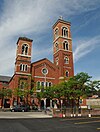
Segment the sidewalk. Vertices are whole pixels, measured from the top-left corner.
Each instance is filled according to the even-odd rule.
[[[43,112],[0,112],[0,119],[11,119],[24,118],[52,118],[52,116],[50,115],[48,115]]]
[[[37,112],[37,115],[34,111],[34,114],[28,115],[31,116],[33,118],[52,118],[52,116],[44,113],[44,112],[38,114]]]

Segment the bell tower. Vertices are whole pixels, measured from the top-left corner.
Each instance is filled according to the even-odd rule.
[[[71,31],[70,32],[71,23],[63,20],[62,19],[61,17],[53,26],[53,53],[54,63],[59,69],[59,77],[60,81],[62,79],[68,80],[69,78],[70,77],[74,75],[73,60],[72,44]]]
[[[34,41],[25,37],[19,37],[18,41],[17,42],[17,50],[16,55],[15,70],[15,74],[28,75],[30,75],[31,65],[31,55],[32,41]]]
[[[17,42],[17,49],[16,53],[15,68],[14,75],[12,79],[11,85],[13,86],[13,89],[19,88],[19,90],[24,91],[30,89],[31,89],[31,84],[30,86],[31,82],[31,57],[32,41],[34,41],[30,39],[25,37],[19,37],[18,41]],[[16,103],[22,102],[26,102],[26,103],[30,102],[30,97],[25,100],[25,96],[24,95],[20,95],[20,97],[16,97],[15,99],[15,96],[13,100],[15,100],[18,102]]]

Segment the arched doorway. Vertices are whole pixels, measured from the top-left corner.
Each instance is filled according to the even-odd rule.
[[[49,107],[50,107],[50,99],[46,99],[46,108]]]
[[[10,99],[4,99],[4,108],[10,108]]]
[[[44,100],[41,100],[41,109],[44,109]]]

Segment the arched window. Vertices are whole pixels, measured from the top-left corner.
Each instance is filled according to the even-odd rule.
[[[49,87],[53,86],[52,85],[51,81],[50,83],[49,81]]]
[[[45,82],[41,81],[43,82],[37,81],[36,85],[36,89],[39,90],[40,90],[41,87],[41,91],[45,91],[43,90],[47,87],[51,87],[52,86],[52,82]]]
[[[56,28],[55,31],[55,38],[58,37],[58,28]]]
[[[66,40],[63,44],[64,51],[65,50],[69,50],[68,42]]]
[[[23,69],[21,70],[25,71],[25,65],[23,63]]]
[[[65,64],[69,64],[69,59],[66,55],[66,57],[64,57],[64,62]]]
[[[62,36],[64,37],[68,37],[68,28],[64,27],[62,29]]]
[[[56,51],[58,51],[59,47],[58,48],[58,43],[55,43]]]
[[[22,47],[22,54],[27,55],[28,53],[28,45],[27,44],[23,44]]]
[[[57,59],[56,57],[56,65],[58,65],[59,61],[58,57]]]
[[[70,72],[66,71],[66,77],[69,77],[69,73]]]
[[[20,64],[20,71],[27,71],[28,69],[28,68],[27,64]]]
[[[46,82],[45,86],[48,87],[48,82]]]
[[[22,64],[20,64],[20,71],[22,71]]]
[[[28,67],[29,66],[25,65],[25,71],[27,71]]]
[[[37,85],[37,90],[40,90],[40,86],[41,84],[38,80]]]
[[[21,82],[20,87],[22,89],[24,89],[25,85],[25,83],[23,82]]]
[[[43,89],[44,87],[44,82],[41,82],[41,85]]]

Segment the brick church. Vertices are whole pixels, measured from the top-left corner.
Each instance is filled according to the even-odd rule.
[[[7,88],[5,89],[9,88],[13,90],[16,88],[19,88],[24,89],[24,84],[27,83],[28,85],[27,84],[28,89],[31,89],[32,87],[32,82],[33,80],[36,88],[36,92],[39,92],[40,89],[38,88],[43,87],[49,87],[55,84],[57,84],[65,79],[66,80],[70,79],[68,78],[74,75],[73,61],[72,42],[71,32],[70,27],[71,27],[71,23],[67,21],[65,21],[60,18],[57,21],[53,26],[53,62],[52,62],[46,58],[44,58],[35,62],[31,62],[31,58],[32,44],[33,40],[30,39],[25,37],[19,37],[18,41],[17,42],[17,48],[16,53],[15,68],[14,75],[11,77],[4,76],[0,76],[0,89]],[[8,107],[12,106],[15,104],[16,100],[15,96],[13,94],[12,98],[8,99],[7,97],[3,103],[0,98],[0,106],[5,105],[6,108],[8,102]],[[35,97],[32,97],[30,101],[33,102],[35,101]],[[23,100],[20,97],[19,102]]]

